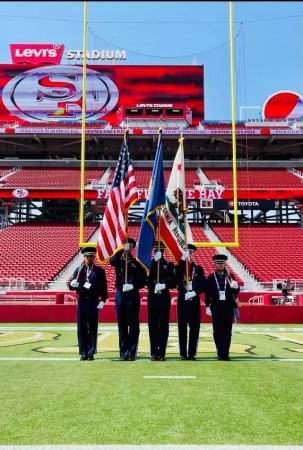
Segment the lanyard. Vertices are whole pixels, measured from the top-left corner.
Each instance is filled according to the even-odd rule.
[[[94,264],[93,264],[89,270],[89,266],[87,264],[86,269],[86,281],[89,281],[89,277],[92,270],[93,270]]]
[[[217,279],[216,273],[214,273],[215,280],[217,285],[218,291],[220,291],[220,287]],[[225,281],[224,288],[224,292],[226,289],[227,283],[227,279],[225,276],[224,283]]]

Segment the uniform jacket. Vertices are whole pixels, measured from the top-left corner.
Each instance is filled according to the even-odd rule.
[[[225,268],[223,277],[220,277],[218,273],[214,272],[208,276],[206,281],[205,298],[205,302],[206,306],[212,305],[213,306],[219,305],[221,302],[219,299],[219,293],[218,284],[220,289],[225,291],[226,302],[230,303],[234,307],[236,303],[235,302],[239,292],[239,288],[237,289],[232,289],[230,286],[230,279],[235,281],[235,277],[231,274],[227,278],[227,272]]]
[[[161,292],[169,291],[168,290],[176,287],[177,283],[175,268],[174,264],[172,262],[168,262],[162,257],[159,261],[160,266],[159,269],[159,283],[167,285],[165,289]],[[147,285],[148,289],[154,292],[155,284],[156,286],[157,280],[158,263],[153,259],[151,262],[150,272],[147,278]]]
[[[108,292],[106,275],[105,271],[102,267],[94,265],[89,275],[88,281],[91,285],[89,289],[85,288],[84,285],[86,281],[87,273],[88,266],[85,264],[77,268],[74,272],[72,279],[76,279],[80,270],[80,274],[78,279],[79,283],[78,288],[74,288],[69,285],[69,290],[76,291],[80,298],[93,299],[99,299],[104,302],[105,302],[108,297]]]
[[[133,284],[134,290],[138,290],[142,288],[146,285],[146,274],[145,270],[137,260],[133,256],[129,254],[127,260],[127,281],[126,279],[125,262],[124,253],[123,249],[119,251],[111,258],[110,257],[109,264],[115,268],[116,278],[116,288],[122,289],[124,283]]]
[[[190,269],[189,273],[192,284],[192,290],[196,292],[197,296],[201,295],[205,290],[205,284],[206,278],[204,273],[204,269],[193,261],[190,265]],[[187,289],[186,281],[185,277],[186,269],[186,261],[180,259],[178,264],[176,268],[176,274],[178,282],[178,289],[179,293],[186,293]]]

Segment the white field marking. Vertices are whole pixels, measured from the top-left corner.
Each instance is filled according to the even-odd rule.
[[[26,337],[15,340],[17,339],[15,339],[11,341],[5,341],[5,344],[15,343],[16,344],[23,342],[27,342],[26,343],[32,340],[35,340],[41,338],[42,334],[42,332],[37,332],[33,334],[34,335],[30,337]],[[8,333],[11,334],[13,333]],[[3,336],[2,334],[1,336]]]
[[[0,357],[0,361],[6,361],[29,362],[29,361],[36,362],[36,361],[43,362],[72,362],[79,361],[79,359],[71,357],[70,358],[62,357],[45,357],[41,356],[40,358],[34,357]],[[234,362],[238,363],[247,362],[251,363],[256,362],[296,362],[303,363],[303,358],[269,358],[271,357],[265,358],[241,358],[231,357],[230,363]],[[120,358],[115,357],[111,357],[103,358],[103,357],[96,356],[94,361],[98,363],[109,362],[113,362],[120,361]],[[213,361],[217,362],[217,357],[197,357],[196,363],[208,363]],[[184,365],[184,362],[179,361],[178,357],[166,358],[166,364],[170,362],[180,362],[180,364]],[[136,360],[136,364],[140,364],[144,363],[149,362],[149,358],[141,359],[139,354],[139,358]],[[133,362],[131,365],[133,366]]]
[[[108,332],[101,335],[98,335],[97,343],[98,342],[100,342],[111,335],[111,332]]]
[[[24,445],[26,446],[18,445],[7,445],[3,446],[0,446],[0,450],[240,450],[299,450],[303,448],[301,445]]]
[[[0,326],[0,332],[5,331],[77,331],[77,325],[63,325],[61,324],[57,326],[40,326],[42,325],[36,326],[31,325],[29,326],[24,325],[4,326]],[[303,333],[303,327],[300,326],[296,327],[291,326],[289,327],[284,327],[272,325],[273,326],[259,327],[239,324],[236,329],[234,327],[233,332],[237,333],[248,332],[266,332],[270,331],[281,332],[292,332]],[[99,331],[117,331],[117,324],[110,325],[99,323]],[[212,326],[206,326],[202,324],[201,325],[200,331],[212,331]],[[139,328],[143,331],[148,331],[148,327],[146,323],[141,323]],[[171,322],[170,329],[172,332],[177,331],[177,324]]]
[[[166,375],[168,376],[143,376],[144,379],[196,379],[196,376],[170,376]]]

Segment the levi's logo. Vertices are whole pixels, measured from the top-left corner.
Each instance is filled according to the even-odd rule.
[[[13,63],[29,63],[34,64],[45,63],[60,64],[64,50],[64,44],[10,44],[10,48],[12,60]]]

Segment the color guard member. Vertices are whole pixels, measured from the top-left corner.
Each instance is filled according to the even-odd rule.
[[[139,289],[145,286],[146,282],[146,274],[145,270],[135,258],[132,254],[133,250],[136,246],[136,241],[128,237],[128,241],[125,245],[124,249],[120,250],[113,256],[109,260],[110,264],[115,268],[116,278],[116,287],[115,302],[118,325],[120,357],[120,361],[134,361],[136,357],[140,331],[139,321],[140,305],[140,294]]]
[[[107,282],[105,271],[103,268],[94,264],[96,253],[96,247],[86,247],[80,251],[84,256],[84,261],[82,265],[76,269],[69,284],[69,289],[75,291],[78,295],[77,318],[77,331],[80,360],[94,360],[94,356],[97,352],[98,323],[99,309],[102,309],[108,297]]]
[[[194,262],[194,254],[196,250],[196,246],[192,244],[188,244],[188,250],[185,251],[176,268],[178,284],[178,291],[177,316],[178,324],[179,346],[181,360],[196,360],[196,356],[200,331],[201,311],[200,294],[204,293],[205,285],[205,278],[204,269]],[[187,342],[188,326],[189,328],[188,349]]]
[[[229,353],[231,341],[234,312],[236,301],[239,291],[239,287],[233,276],[227,270],[225,266],[228,257],[223,254],[217,254],[212,257],[215,264],[215,271],[209,275],[206,281],[205,299],[206,309],[206,313],[212,317],[213,333],[214,340],[216,347],[218,360],[230,361]]]

